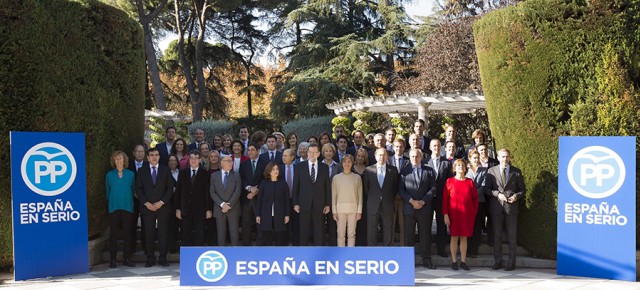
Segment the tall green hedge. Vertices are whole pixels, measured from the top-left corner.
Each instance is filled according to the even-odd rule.
[[[556,256],[557,208],[558,137],[569,135],[626,135],[637,136],[640,131],[638,121],[640,117],[640,95],[637,89],[640,84],[640,59],[639,1],[619,0],[594,1],[556,0],[529,0],[512,7],[495,11],[483,17],[474,24],[476,48],[492,133],[499,148],[510,148],[514,157],[514,165],[522,168],[528,190],[525,203],[519,216],[518,241],[535,255],[551,257]]]
[[[107,226],[104,176],[109,167],[109,155],[118,148],[129,152],[134,143],[142,142],[144,124],[145,59],[142,43],[142,34],[136,22],[120,10],[96,1],[34,0],[2,0],[0,5],[0,128],[3,133],[0,139],[0,173],[0,266],[10,266],[12,262],[11,199],[10,172],[9,131],[86,132],[87,186],[89,230],[90,237],[103,231]],[[46,246],[46,240],[43,236],[42,246]]]

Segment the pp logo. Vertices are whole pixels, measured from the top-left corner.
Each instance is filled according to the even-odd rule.
[[[626,172],[624,163],[618,154],[614,151],[606,147],[600,146],[590,146],[580,150],[573,155],[569,162],[567,170],[568,178],[571,185],[578,193],[586,197],[596,199],[605,198],[617,192],[624,183]]]
[[[22,160],[21,165],[21,172],[22,178],[28,188],[38,194],[45,196],[54,196],[62,193],[68,189],[73,183],[75,179],[77,171],[76,161],[70,151],[60,144],[49,142],[45,142],[36,145],[27,151]]]
[[[223,256],[220,252],[211,250],[201,254],[197,261],[196,268],[198,275],[204,280],[208,282],[214,282],[218,281],[223,278],[226,274],[228,267],[227,261],[224,255]]]

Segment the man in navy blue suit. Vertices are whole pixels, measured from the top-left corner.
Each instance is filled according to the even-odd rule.
[[[168,158],[170,154],[173,143],[175,140],[176,132],[176,128],[172,126],[170,126],[165,129],[165,134],[166,140],[167,141],[156,144],[155,148],[157,148],[160,155],[160,159],[159,164],[166,165],[168,165]]]
[[[255,220],[255,214],[254,207],[257,199],[256,197],[259,193],[259,189],[258,187],[264,178],[264,172],[267,162],[259,158],[259,149],[255,143],[250,143],[247,149],[249,159],[241,163],[239,171],[241,176],[242,186],[241,200],[242,208],[241,226],[242,228],[242,240],[244,245],[247,246],[251,245],[251,229]],[[258,232],[257,239],[260,239]]]
[[[206,142],[205,139],[205,133],[203,129],[201,128],[196,128],[194,132],[194,136],[195,142],[192,143],[188,145],[188,149],[189,151],[194,150],[199,150],[199,148],[200,144]]]
[[[275,135],[268,135],[266,138],[267,152],[260,154],[260,159],[266,161],[265,165],[266,164],[270,162],[274,162],[278,165],[282,165],[283,164],[282,157],[282,152],[278,151],[277,148],[277,139]]]

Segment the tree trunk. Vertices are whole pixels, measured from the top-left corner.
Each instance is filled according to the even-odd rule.
[[[193,100],[198,98],[196,93],[194,80],[193,80],[191,72],[191,64],[187,59],[184,52],[184,27],[180,21],[179,6],[178,0],[174,0],[175,6],[175,13],[179,39],[178,40],[178,52],[180,63],[182,67],[186,82],[188,93],[192,103],[192,109],[193,121],[200,121],[202,117],[200,113],[199,119],[196,119],[195,113],[198,111],[193,109]]]
[[[144,48],[145,50],[148,73],[151,79],[153,90],[153,95],[155,96],[156,108],[163,110],[166,110],[166,100],[164,94],[156,57],[156,52],[153,43],[153,36],[149,24],[164,8],[167,4],[167,0],[161,0],[157,8],[149,14],[145,14],[142,3],[142,0],[136,0],[136,5],[140,24],[143,28],[144,38]]]
[[[251,72],[250,72],[252,61],[253,56],[254,57],[255,53],[252,49],[248,62],[245,63],[246,72],[247,76],[246,75],[247,81],[247,98],[248,114],[248,118],[251,119],[252,117],[252,105],[251,98],[252,100],[251,89]]]
[[[192,99],[192,112],[194,121],[201,121],[205,101],[207,94],[206,85],[204,75],[204,71],[203,50],[204,46],[206,14],[208,8],[207,1],[204,1],[201,8],[196,7],[200,12],[198,16],[199,31],[195,46],[195,72],[198,85],[198,95],[196,100]],[[195,4],[198,1],[194,1]]]

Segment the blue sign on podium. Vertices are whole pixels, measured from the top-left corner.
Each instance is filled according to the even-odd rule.
[[[12,192],[12,204],[15,280],[83,273],[89,272],[85,156],[85,144],[84,133],[15,132],[10,132]]]
[[[635,137],[560,137],[559,147],[557,269],[557,274],[636,281],[636,183],[635,179],[636,169],[636,144]]]
[[[396,285],[413,286],[415,282],[415,265],[414,249],[409,247],[249,247],[182,247],[180,253],[180,286],[249,285]]]

